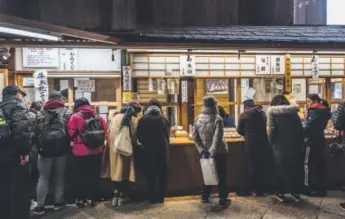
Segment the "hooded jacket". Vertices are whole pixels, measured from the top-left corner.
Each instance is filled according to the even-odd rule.
[[[280,106],[273,106],[268,108],[267,112],[269,127],[268,136],[273,149],[274,155],[277,162],[284,162],[282,163],[291,162],[298,162],[302,161],[303,165],[304,146],[304,142],[303,127],[300,119],[298,115],[299,107],[297,106],[284,105]]]
[[[139,121],[137,131],[137,137],[139,141],[143,144],[146,149],[155,153],[162,154],[160,153],[166,154],[169,149],[170,137],[170,125],[167,119],[162,113],[159,107],[155,106],[149,106],[146,110],[144,115]]]
[[[12,94],[8,94],[3,96],[3,100],[1,104],[5,104],[1,108],[5,116],[6,120],[9,124],[11,131],[11,137],[5,141],[1,142],[0,149],[0,162],[20,162],[20,155],[29,155],[31,148],[31,133],[33,125],[32,119],[30,117],[29,110],[25,106],[20,99],[16,98],[16,96]]]
[[[44,124],[49,120],[55,116],[60,113],[61,110],[67,110],[63,116],[64,123],[66,126],[66,134],[67,132],[67,123],[71,115],[69,111],[67,109],[63,109],[65,108],[62,101],[61,103],[59,100],[49,100],[45,105],[42,110],[41,112],[37,112],[36,118],[34,123],[33,134],[32,133],[33,138],[33,142],[36,146],[38,153],[45,157],[58,157],[66,154],[70,152],[70,145],[68,135],[68,133],[65,140],[65,144],[61,145],[61,146],[58,151],[54,152],[54,154],[41,154],[43,153],[39,151],[42,146],[40,143],[39,138],[43,128]],[[47,117],[42,114],[46,113]]]
[[[227,153],[228,149],[227,144],[223,141],[224,133],[224,125],[223,120],[219,114],[216,106],[206,107],[204,106],[200,115],[196,119],[194,123],[193,138],[197,149],[200,155],[203,152],[207,151],[213,156]]]
[[[240,135],[244,136],[245,140],[245,145],[246,151],[262,151],[262,148],[269,145],[266,126],[267,120],[265,113],[263,110],[262,106],[255,106],[245,110],[241,115],[239,121],[237,130]]]
[[[336,112],[334,125],[335,129],[340,130],[338,131],[342,131],[345,130],[345,103],[342,103],[338,105]]]
[[[99,147],[95,149],[91,149],[86,146],[83,142],[81,138],[81,134],[84,126],[85,124],[85,120],[79,113],[83,114],[86,117],[95,117],[96,113],[94,107],[89,105],[84,105],[77,108],[76,112],[72,115],[67,124],[69,136],[73,141],[72,151],[73,155],[78,156],[86,156],[100,154],[104,151],[103,150],[104,145],[100,145]],[[107,126],[105,120],[101,117],[99,117],[99,118],[103,125],[106,134],[107,130]]]
[[[328,122],[331,117],[330,109],[326,107],[319,103],[317,103],[312,105],[310,109],[308,110],[308,114],[305,126],[304,127],[304,132],[305,136],[307,139],[308,144],[313,148],[317,147],[318,148],[322,151],[324,150],[325,142],[325,137],[324,130],[326,129]]]

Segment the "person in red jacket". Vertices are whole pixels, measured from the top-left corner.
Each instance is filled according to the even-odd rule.
[[[75,101],[74,106],[74,113],[71,117],[68,123],[68,131],[72,141],[73,141],[72,150],[74,165],[73,165],[75,172],[75,190],[74,188],[75,193],[76,203],[79,208],[82,208],[86,206],[94,206],[94,201],[93,201],[97,187],[100,177],[101,163],[102,155],[104,147],[104,144],[100,145],[96,148],[92,149],[92,148],[86,146],[83,141],[81,135],[87,118],[94,117],[96,116],[96,112],[93,106],[91,106],[88,100],[84,98],[80,98]],[[105,120],[101,117],[99,117],[104,129],[104,133],[106,133],[107,126]]]

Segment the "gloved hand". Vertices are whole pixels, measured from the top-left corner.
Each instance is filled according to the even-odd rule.
[[[208,151],[204,151],[206,152],[203,152],[203,157],[204,159],[208,159],[210,157],[210,153]]]

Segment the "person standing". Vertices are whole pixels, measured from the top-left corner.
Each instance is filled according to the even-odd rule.
[[[277,195],[276,193],[276,199],[283,203],[286,199],[285,194],[290,193],[295,202],[300,202],[300,194],[303,189],[304,161],[304,155],[305,147],[304,142],[303,127],[300,119],[298,115],[299,107],[297,106],[290,105],[290,103],[284,95],[278,95],[273,98],[270,106],[267,111],[269,131],[268,132],[269,140],[273,149],[273,154],[275,159],[279,181],[281,186]]]
[[[331,117],[330,109],[322,104],[322,100],[318,94],[309,94],[307,98],[307,102],[308,112],[304,129],[304,134],[307,141],[307,146],[310,147],[309,158],[309,164],[308,162],[310,177],[308,194],[314,196],[325,196],[327,188],[327,174],[325,153],[326,141],[324,132]]]
[[[253,196],[262,196],[266,188],[266,171],[268,160],[271,160],[269,144],[266,127],[267,118],[262,106],[256,105],[253,100],[245,100],[244,103],[244,112],[240,116],[238,125],[237,130],[240,135],[244,136],[245,140],[245,150],[247,154],[249,163],[250,183],[250,188],[253,189]]]
[[[193,138],[197,149],[201,157],[207,158],[210,157],[215,159],[216,169],[218,174],[219,182],[218,188],[219,194],[219,205],[222,207],[228,207],[231,201],[228,197],[227,180],[226,182],[227,174],[227,168],[226,157],[228,152],[228,148],[226,144],[223,139],[224,131],[224,124],[222,119],[218,111],[217,104],[217,100],[212,96],[206,96],[203,100],[203,108],[201,113],[196,119],[194,123]],[[202,197],[202,203],[209,203],[210,194],[213,187],[204,185],[204,189]]]
[[[72,145],[73,162],[75,183],[74,188],[77,207],[82,208],[86,206],[92,207],[95,205],[94,200],[96,194],[98,183],[100,179],[101,163],[102,155],[104,147],[105,135],[107,128],[106,122],[102,117],[98,117],[94,107],[90,105],[89,101],[85,98],[80,98],[75,101],[74,106],[74,113],[69,120],[67,124],[69,135],[73,142]]]
[[[131,139],[131,144],[125,147],[130,147],[134,150],[137,145],[136,134],[136,129],[138,124],[137,115],[141,110],[140,105],[132,101],[127,107],[123,107],[120,112],[113,117],[109,126],[108,133],[108,146],[112,148],[109,149],[110,161],[110,177],[114,184],[114,195],[112,201],[112,206],[120,206],[125,204],[128,202],[129,182],[135,183],[135,176],[134,155],[125,156],[113,150],[113,148],[115,141],[118,136],[120,129],[126,126],[129,128],[128,136],[126,137]]]
[[[46,213],[45,204],[46,199],[49,189],[49,183],[52,173],[54,174],[55,186],[54,192],[55,200],[54,210],[59,210],[67,204],[63,199],[64,193],[65,173],[67,161],[67,156],[70,151],[70,144],[67,129],[67,122],[70,116],[68,109],[65,105],[60,92],[54,91],[49,95],[49,100],[43,105],[43,110],[37,113],[37,115],[33,131],[34,140],[38,153],[38,160],[37,165],[39,173],[39,178],[37,186],[37,206],[34,210],[34,214],[41,216]]]
[[[0,219],[28,219],[30,211],[30,175],[28,162],[31,148],[31,138],[32,122],[28,110],[23,103],[23,99],[26,94],[16,85],[11,85],[4,88],[2,92],[3,100],[0,105],[1,122],[0,127],[0,181]]]
[[[145,112],[144,116],[140,119],[137,130],[137,135],[139,142],[143,144],[146,156],[149,197],[151,203],[164,203],[166,188],[169,157],[170,129],[170,124],[166,117],[162,113],[162,109],[160,108],[160,104],[158,100],[154,100],[156,101],[151,101]]]

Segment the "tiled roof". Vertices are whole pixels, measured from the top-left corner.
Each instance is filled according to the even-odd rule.
[[[120,34],[112,33],[125,41],[156,42],[184,42],[188,43],[193,42],[220,43],[262,43],[266,44],[271,43],[275,44],[279,43],[308,44],[345,44],[345,26],[214,26],[210,27],[181,27],[177,28],[167,27],[143,29]]]

